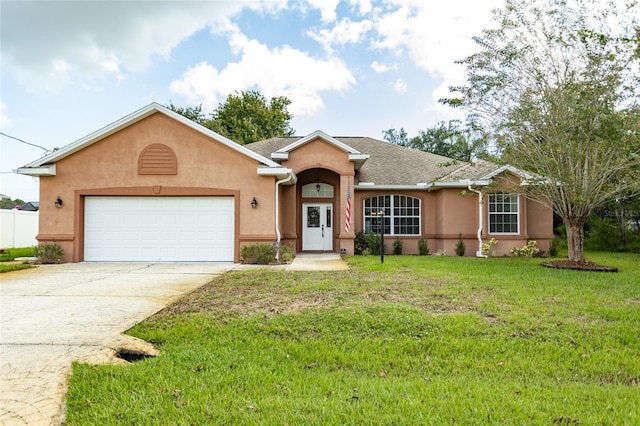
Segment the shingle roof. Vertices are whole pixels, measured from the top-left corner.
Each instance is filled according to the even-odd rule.
[[[349,146],[370,157],[356,173],[356,184],[364,182],[371,182],[377,185],[415,185],[419,183],[444,182],[457,182],[461,180],[477,180],[499,168],[497,164],[482,160],[472,163],[457,161],[447,157],[404,147],[367,137],[333,137],[337,140]],[[245,145],[245,147],[269,159],[272,153],[302,138],[297,136],[273,138]]]

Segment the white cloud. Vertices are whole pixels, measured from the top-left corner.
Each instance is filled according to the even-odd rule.
[[[0,126],[3,127],[7,126],[11,123],[10,122],[9,116],[5,114],[4,110],[8,108],[7,107],[1,100],[0,102]]]
[[[312,31],[306,32],[310,37],[324,46],[327,51],[332,52],[332,45],[344,45],[348,43],[357,43],[361,41],[366,33],[370,30],[373,25],[371,21],[365,20],[357,22],[352,22],[349,18],[343,19],[331,29],[322,29],[316,32]]]
[[[390,65],[382,64],[377,61],[373,61],[371,65],[371,67],[375,72],[379,73],[398,70],[398,64],[395,63]]]
[[[250,40],[243,34],[236,32],[230,35],[230,45],[243,56],[239,61],[228,63],[222,71],[207,63],[201,63],[187,70],[181,78],[172,82],[170,88],[173,93],[183,96],[192,104],[202,103],[207,109],[214,109],[229,93],[256,88],[266,97],[287,96],[292,102],[289,108],[292,114],[301,116],[312,115],[325,107],[320,93],[324,91],[334,91],[343,92],[349,89],[355,83],[355,79],[344,63],[336,58],[319,59],[311,57],[306,53],[288,46],[271,49],[256,40]]]
[[[360,15],[364,15],[372,11],[372,5],[371,0],[350,0],[350,4],[353,6],[357,6],[359,9],[359,13]]]
[[[181,42],[196,32],[208,26],[214,27],[245,7],[271,12],[285,6],[287,1],[262,0],[250,3],[242,2],[203,2],[169,1],[157,2],[137,1],[133,2],[25,1],[3,2],[0,31],[3,66],[12,69],[17,80],[31,90],[58,90],[62,85],[75,82],[90,82],[108,77],[120,80],[126,72],[146,70],[154,57],[168,58],[172,50]]]
[[[407,89],[407,85],[405,81],[403,79],[399,78],[392,85],[397,94],[401,94],[406,93]]]
[[[306,0],[311,7],[319,10],[321,14],[322,21],[327,22],[333,22],[336,18],[336,8],[340,0]]]
[[[463,82],[466,77],[464,68],[454,62],[471,54],[476,48],[472,38],[490,25],[491,10],[502,5],[502,0],[467,1],[461,0],[451,0],[447,2],[416,0],[389,0],[387,9],[376,9],[372,18],[378,36],[372,45],[375,49],[399,56],[407,55],[417,67],[424,70],[442,83],[433,92],[428,108],[430,112],[440,115],[447,113],[450,108],[439,105],[437,99],[448,96],[448,87]]]

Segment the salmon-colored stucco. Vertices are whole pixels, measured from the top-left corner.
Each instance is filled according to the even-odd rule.
[[[420,235],[401,235],[404,254],[418,254],[418,240],[427,239],[432,253],[439,250],[453,256],[459,236],[466,242],[466,255],[475,255],[479,251],[478,230],[482,224],[481,239],[496,238],[500,242],[491,249],[494,256],[509,255],[512,247],[522,246],[534,238],[542,250],[548,250],[552,235],[552,214],[550,209],[523,196],[519,196],[519,233],[494,235],[488,232],[488,209],[486,197],[490,192],[509,191],[521,183],[519,178],[508,172],[496,176],[492,186],[480,187],[484,200],[461,181],[438,185],[410,183],[388,187],[369,184],[358,185],[358,171],[366,159],[366,153],[361,153],[320,132],[288,146],[274,155],[275,160],[256,154],[194,124],[154,103],[138,115],[121,123],[116,129],[89,139],[76,149],[71,145],[64,154],[51,163],[42,162],[33,167],[40,176],[40,228],[38,238],[40,242],[56,242],[63,247],[65,254],[62,260],[75,262],[84,260],[84,202],[88,196],[137,196],[152,197],[175,196],[225,196],[234,198],[234,261],[240,261],[240,250],[243,245],[255,243],[273,243],[278,239],[298,252],[303,249],[303,203],[332,205],[332,246],[334,251],[353,254],[355,234],[364,229],[364,203],[368,198],[383,195],[406,195],[420,200]],[[333,197],[303,196],[302,189],[306,184],[326,184],[333,188]],[[348,188],[351,194],[351,229],[346,229],[346,203]],[[57,196],[63,200],[62,208],[53,207]],[[389,253],[392,249],[394,235],[386,246]],[[255,209],[251,205],[254,196],[258,204]]]

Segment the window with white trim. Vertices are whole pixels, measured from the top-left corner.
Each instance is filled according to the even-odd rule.
[[[332,198],[334,195],[334,189],[331,185],[323,183],[310,183],[312,184],[307,184],[302,187],[302,198]]]
[[[515,194],[496,193],[488,195],[489,217],[489,233],[494,234],[519,234],[519,196]]]
[[[384,235],[420,235],[421,223],[421,206],[420,199],[415,197],[400,195],[382,195],[368,198],[364,200],[364,232],[370,232],[381,233],[384,225]],[[381,222],[384,216],[384,224]]]

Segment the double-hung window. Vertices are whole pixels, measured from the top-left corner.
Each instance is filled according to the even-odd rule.
[[[421,206],[420,199],[415,197],[400,195],[383,195],[368,198],[364,200],[364,232],[370,232],[381,233],[384,226],[384,231],[385,235],[420,235],[421,223]],[[384,225],[382,222],[384,217]]]
[[[496,193],[488,195],[489,219],[489,234],[519,234],[519,196],[515,194]]]

